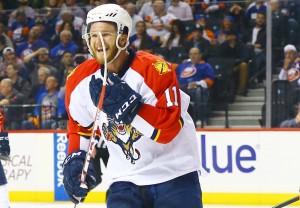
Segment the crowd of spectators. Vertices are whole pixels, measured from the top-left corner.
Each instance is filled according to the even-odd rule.
[[[0,0],[0,74],[1,86],[2,106],[32,104],[36,109],[29,108],[23,111],[24,116],[16,121],[22,126],[8,126],[9,129],[24,128],[59,128],[54,124],[46,124],[41,119],[51,119],[56,122],[58,118],[66,118],[66,112],[59,107],[63,101],[64,87],[67,75],[79,64],[90,57],[85,40],[81,39],[81,29],[88,11],[98,5],[108,3],[116,3],[125,8],[132,17],[133,25],[129,48],[136,51],[141,50],[146,50],[163,57],[182,73],[191,70],[190,64],[186,64],[187,69],[182,68],[185,62],[193,59],[192,51],[201,54],[199,64],[209,63],[216,57],[234,60],[232,69],[235,79],[237,95],[246,96],[249,88],[254,88],[259,84],[264,83],[265,77],[266,42],[266,21],[267,1],[258,0],[252,1],[237,1],[215,0],[211,1],[181,0],[118,0],[112,1],[100,0]],[[300,44],[298,33],[300,20],[300,3],[295,0],[270,0],[272,15],[272,42],[273,56],[272,67],[274,73],[280,73],[277,69],[283,67],[283,47],[288,44],[292,44],[296,49]],[[209,75],[201,80],[195,80],[199,86],[206,90],[212,88],[213,76]],[[14,87],[9,91],[2,89],[2,85]],[[203,80],[212,80],[203,87]],[[12,108],[3,109],[5,111],[12,111]],[[201,70],[206,67],[197,67]],[[15,100],[14,94],[18,95]]]

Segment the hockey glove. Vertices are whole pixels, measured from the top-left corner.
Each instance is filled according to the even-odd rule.
[[[100,95],[102,88],[103,83],[101,79],[99,78],[97,78],[96,80],[95,75],[93,75],[89,84],[89,90],[91,98],[95,106],[97,107],[99,102],[100,96]]]
[[[114,73],[109,73],[108,76],[109,80],[106,89],[103,107],[104,111],[118,122],[123,121],[124,124],[130,124],[135,116],[142,105],[141,101],[141,95],[140,95],[130,88],[128,84],[120,79],[118,76],[113,74]],[[89,84],[89,89],[92,101],[96,107],[99,101],[100,95],[102,88],[102,81],[100,78],[96,79],[94,75],[93,75]]]
[[[124,124],[130,124],[135,116],[142,105],[141,101],[141,95],[131,89],[127,83],[123,81],[116,75],[112,73],[108,73],[108,81],[109,85],[107,85],[105,97],[103,106],[103,110],[109,115],[114,118],[118,122],[123,121]]]
[[[10,160],[10,156],[9,158],[10,152],[10,148],[8,134],[7,132],[0,132],[0,160]]]
[[[93,158],[91,158],[91,159],[87,173],[86,178],[85,185],[86,183],[87,187],[81,187],[80,175],[81,175],[83,167],[85,161],[86,153],[85,151],[80,150],[78,151],[73,152],[65,158],[63,165],[63,180],[64,188],[71,201],[75,204],[79,204],[78,203],[83,201],[89,191],[95,187],[96,181],[95,176],[95,172],[93,166]]]

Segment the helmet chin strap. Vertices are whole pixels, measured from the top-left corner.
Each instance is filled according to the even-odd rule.
[[[108,61],[108,64],[112,63],[119,55],[121,51],[126,49],[129,44],[129,41],[127,41],[126,45],[124,47],[120,47],[118,43],[118,41],[121,36],[119,33],[116,39],[116,46],[118,49],[118,51],[114,57],[109,63]]]

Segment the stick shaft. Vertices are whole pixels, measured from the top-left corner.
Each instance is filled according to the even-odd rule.
[[[294,197],[277,205],[271,208],[281,208],[293,203],[297,201],[298,201],[300,196],[295,196],[297,197]]]
[[[90,160],[96,144],[98,143],[98,140],[96,139],[97,129],[98,131],[97,125],[100,118],[100,114],[103,106],[104,98],[106,96],[104,96],[106,89],[106,85],[103,85],[101,92],[100,99],[98,105],[96,114],[90,139],[90,141],[83,168],[81,176],[81,182],[84,183],[86,178],[87,173]]]

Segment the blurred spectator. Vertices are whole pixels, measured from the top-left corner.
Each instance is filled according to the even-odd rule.
[[[199,48],[201,52],[201,57],[203,60],[207,60],[208,56],[209,58],[211,46],[209,41],[203,37],[203,28],[201,27],[195,27],[193,31],[193,37],[191,40],[187,40],[187,41],[183,48],[183,52],[186,54],[189,54],[189,50],[194,47],[195,48]]]
[[[5,39],[5,46],[14,48],[14,46],[11,39],[10,39],[6,33],[6,28],[4,24],[0,22],[0,35],[4,37]]]
[[[163,41],[161,47],[166,47],[171,50],[172,47],[182,47],[185,45],[186,37],[185,31],[185,27],[182,21],[178,19],[175,19],[172,24],[170,33],[168,33],[163,37]]]
[[[3,51],[6,46],[5,44],[5,40],[4,36],[0,35],[0,63],[4,62],[3,61]]]
[[[18,19],[17,14],[20,11],[24,12],[26,17],[27,17],[33,20],[34,18],[35,20],[36,12],[30,5],[29,7],[30,0],[17,0],[18,2],[18,6],[10,15],[9,21],[8,24],[10,27],[13,24],[14,20]]]
[[[88,49],[86,40],[81,38],[81,40],[78,46],[77,53],[78,55],[78,53],[81,54],[85,54],[87,56],[91,55],[90,54],[89,49]]]
[[[80,17],[74,16],[74,15],[70,9],[67,8],[61,11],[61,17],[56,23],[56,24],[55,28],[56,34],[60,34],[59,28],[60,30],[60,25],[64,22],[72,22],[75,30],[79,31],[81,33],[82,26],[84,22],[82,18]]]
[[[74,56],[73,61],[73,65],[75,65],[71,67],[74,68],[76,67],[88,59],[89,59],[89,55],[85,54],[82,54],[78,53]]]
[[[12,81],[13,85],[13,88],[17,90],[18,92],[22,93],[25,104],[27,100],[31,90],[31,86],[30,83],[19,75],[19,67],[16,63],[12,63],[12,64],[7,65],[6,70],[7,78],[8,78]]]
[[[299,9],[299,2],[298,2],[295,0],[281,0],[280,3],[281,12],[286,16],[295,20],[299,23],[299,16],[300,18]]]
[[[63,30],[60,34],[60,41],[58,45],[51,49],[50,54],[52,61],[56,62],[56,61],[60,60],[64,52],[67,51],[71,52],[73,55],[73,57],[76,53],[78,48],[78,46],[72,39],[73,35],[72,35],[71,31],[67,30]]]
[[[142,17],[145,21],[146,17],[147,17],[151,15],[151,13],[155,12],[153,11],[153,7],[152,5],[154,1],[157,1],[155,0],[151,0],[149,1],[144,3],[138,13],[138,15]]]
[[[247,26],[253,26],[255,23],[256,18],[257,20],[257,14],[260,12],[266,13],[267,11],[267,3],[263,0],[256,0],[250,4],[246,10],[245,15],[245,22]]]
[[[56,0],[50,0],[45,3],[45,8],[44,6],[43,11],[47,11],[47,13],[42,14],[44,15],[40,15],[34,20],[36,21],[36,25],[40,27],[42,35],[42,39],[46,41],[49,45],[50,49],[52,47],[51,42],[52,38],[54,38],[56,33],[56,26],[57,20],[59,13],[59,8],[58,1]]]
[[[234,68],[232,69],[235,74],[237,74],[238,80],[238,87],[237,94],[240,95],[245,96],[247,95],[247,91],[248,69],[248,62],[250,58],[249,51],[243,43],[239,41],[237,37],[238,35],[236,30],[234,29],[230,29],[232,30],[226,31],[226,41],[222,43],[219,47],[220,55],[220,57],[229,58],[231,58],[235,60]]]
[[[270,3],[272,15],[272,47],[280,47],[284,46],[287,30],[287,19],[283,14],[281,11],[280,6],[280,4],[278,0],[270,0]],[[276,59],[278,58],[280,57],[276,57]]]
[[[72,53],[68,51],[65,51],[62,56],[60,60],[60,61],[57,62],[55,66],[57,69],[57,75],[59,86],[65,85],[64,84],[66,76],[65,75],[70,67],[74,69],[74,57]]]
[[[219,44],[223,43],[226,39],[226,32],[227,32],[233,29],[235,30],[236,29],[234,24],[234,20],[232,16],[228,15],[223,18],[223,23],[220,29],[216,31],[215,36],[218,42],[218,44]]]
[[[48,48],[48,44],[43,40],[39,37],[41,37],[41,32],[39,28],[40,27],[35,26],[31,28],[29,32],[28,40],[20,43],[16,48],[16,55],[23,60],[25,59],[23,58],[31,54],[35,51],[36,51],[40,48]]]
[[[137,0],[135,4],[136,5],[136,9],[139,11],[140,11],[142,7],[145,3],[150,2],[150,0]]]
[[[265,78],[265,70],[266,50],[265,52],[266,44],[266,14],[262,12],[258,12],[256,16],[255,25],[254,27],[253,27],[247,32],[246,37],[248,46],[253,48],[254,50],[255,56],[254,54],[253,60],[250,66],[249,67],[249,74],[251,79],[255,78],[260,83],[262,83]],[[254,88],[255,87],[255,83],[253,83]]]
[[[288,31],[288,26],[287,17],[282,13],[280,8],[280,4],[278,0],[270,0],[270,3],[272,15],[272,69],[279,65],[280,59],[281,60],[283,55],[282,51],[282,47],[284,46],[287,41]]]
[[[36,21],[36,26],[39,30],[41,34],[40,37],[40,39],[44,40],[47,44],[49,48],[50,47],[49,42],[50,44],[51,39],[54,34],[54,28],[52,34],[47,32],[49,31],[49,25],[46,25],[46,20],[44,20],[38,17],[37,19],[36,17],[35,23]]]
[[[22,113],[22,108],[20,107],[8,107],[11,105],[18,105],[23,104],[23,95],[13,88],[13,84],[11,80],[8,78],[6,78],[1,80],[0,85],[0,106],[5,109],[4,110],[5,119],[6,127],[7,130],[13,130],[20,129],[20,122],[22,119],[23,114]],[[7,108],[5,107],[8,106]]]
[[[239,33],[244,33],[245,29],[246,26],[244,21],[245,21],[245,7],[246,2],[241,2],[237,3],[232,3],[231,7],[230,5],[228,16],[229,14],[232,18],[233,17],[235,25],[236,25],[236,29],[237,29]]]
[[[256,54],[257,54],[265,50],[266,44],[266,14],[262,12],[258,12],[256,16],[255,25],[251,28],[250,29],[247,34],[247,43],[253,46],[255,50]]]
[[[297,109],[297,113],[295,118],[288,120],[282,121],[280,125],[281,128],[300,128],[300,104],[299,102]]]
[[[170,32],[172,22],[176,19],[177,19],[174,15],[166,12],[165,4],[164,1],[160,0],[157,0],[153,2],[153,9],[154,13],[150,14],[150,16],[146,17],[147,33],[151,36],[157,36],[162,37],[168,33]]]
[[[29,95],[27,103],[30,104],[36,104],[38,99],[39,98],[41,94],[45,93],[46,91],[45,83],[47,78],[51,75],[49,69],[45,67],[42,66],[38,68],[37,75],[37,80],[36,84],[32,85],[32,88]]]
[[[197,48],[191,48],[189,52],[190,61],[188,61],[178,65],[176,69],[177,78],[180,85],[180,89],[189,95],[191,99],[195,104],[194,108],[196,112],[195,114],[196,125],[199,127],[203,121],[207,120],[208,114],[208,110],[207,106],[209,95],[208,89],[213,85],[214,79],[214,73],[212,68],[210,64],[203,61],[201,57],[201,51]]]
[[[77,30],[75,30],[74,26],[71,21],[64,21],[59,27],[58,31],[58,35],[54,36],[56,37],[52,39],[51,45],[53,45],[53,46],[58,44],[60,39],[59,36],[60,32],[64,30],[69,30],[72,34],[73,35],[72,39],[75,43],[79,45],[82,44],[82,40],[81,33]]]
[[[63,12],[66,8],[70,10],[72,14],[76,17],[81,17],[79,18],[84,19],[86,18],[86,14],[84,10],[77,5],[76,0],[64,0],[64,2],[61,6],[61,12]]]
[[[279,2],[280,4],[281,14],[282,12],[283,16],[287,19],[287,23],[286,25],[282,25],[286,30],[284,34],[287,36],[285,44],[292,44],[296,45],[299,43],[300,39],[298,33],[299,35],[300,25],[299,27],[300,21],[300,6],[299,1],[289,0],[283,0]]]
[[[31,1],[30,4],[32,7],[32,8],[37,9],[38,9],[44,6],[44,2],[47,0],[29,0]]]
[[[136,9],[135,11],[135,5],[133,3],[129,2],[126,6],[126,8],[125,8],[131,17],[132,19],[132,26],[133,24],[132,30],[130,36],[134,35],[136,32],[135,26],[137,22],[142,21],[143,21],[143,18],[139,16],[135,13]]]
[[[8,35],[12,40],[15,46],[19,46],[17,45],[22,42],[27,40],[29,33],[29,31],[35,24],[34,20],[26,16],[26,15],[23,10],[18,10],[16,13],[16,19],[8,29]]]
[[[203,1],[202,5],[201,5],[205,13],[211,15],[209,16],[213,16],[214,18],[218,17],[222,17],[224,12],[226,8],[226,3],[225,5],[224,0],[213,0],[209,1]]]
[[[152,36],[149,36],[146,30],[146,23],[143,21],[138,21],[135,26],[137,33],[130,37],[129,41],[130,43],[129,47],[134,50],[136,51],[141,50],[147,49],[148,45],[151,45],[153,48],[154,42],[151,37]]]
[[[299,88],[300,86],[300,62],[298,58],[297,60],[297,50],[295,46],[293,45],[289,44],[284,47],[284,54],[285,58],[284,59],[284,63],[279,75],[279,79],[282,80],[288,80],[294,88]]]
[[[8,12],[9,11],[5,10],[4,3],[3,1],[0,1],[0,20],[1,24],[8,25],[8,21],[9,17]]]
[[[20,74],[24,79],[28,79],[28,73],[27,69],[22,60],[17,57],[16,56],[13,48],[9,47],[5,47],[3,51],[3,63],[0,64],[0,81],[2,78],[6,78],[6,68],[8,64],[16,63],[20,68]]]
[[[18,3],[17,0],[10,1],[6,0],[1,0],[1,2],[2,2],[5,9],[8,10],[13,10],[18,7]]]
[[[64,81],[61,86],[59,90],[58,97],[58,98],[63,99],[65,98],[66,86],[65,87],[67,77],[71,74],[74,69],[74,67],[71,67],[71,66],[67,68],[66,71],[64,78]]]
[[[109,2],[109,0],[88,0],[89,3],[84,7],[84,9],[86,12],[86,13],[97,6],[104,4],[110,3]]]
[[[38,83],[38,69],[41,67],[49,68],[47,69],[50,71],[50,75],[55,76],[57,76],[57,70],[51,63],[49,52],[49,49],[45,48],[39,48],[39,49],[28,55],[29,56],[24,57],[24,62],[28,69],[29,81],[30,79],[31,85],[34,85]]]
[[[207,21],[205,16],[201,14],[199,14],[195,16],[196,26],[197,27],[202,27],[203,29],[203,37],[211,42],[211,41],[215,39],[215,37],[214,32],[206,27],[207,25]]]
[[[34,112],[34,116],[36,120],[31,118],[22,122],[22,129],[35,129],[39,127],[43,129],[56,129],[57,127],[56,122],[57,124],[57,119],[60,117],[65,116],[66,112],[64,105],[64,100],[58,98],[58,83],[56,78],[52,76],[49,76],[46,80],[46,93],[41,94],[39,98],[37,103],[38,107],[35,108]],[[41,121],[41,123],[35,123],[35,121]],[[41,109],[39,109],[39,106],[41,106]]]
[[[115,0],[115,3],[122,7],[122,8],[126,9],[127,5],[129,2],[128,0]]]
[[[171,0],[171,5],[167,8],[167,12],[174,15],[177,18],[183,21],[190,20],[194,20],[192,10],[189,4],[183,1],[177,0]]]

